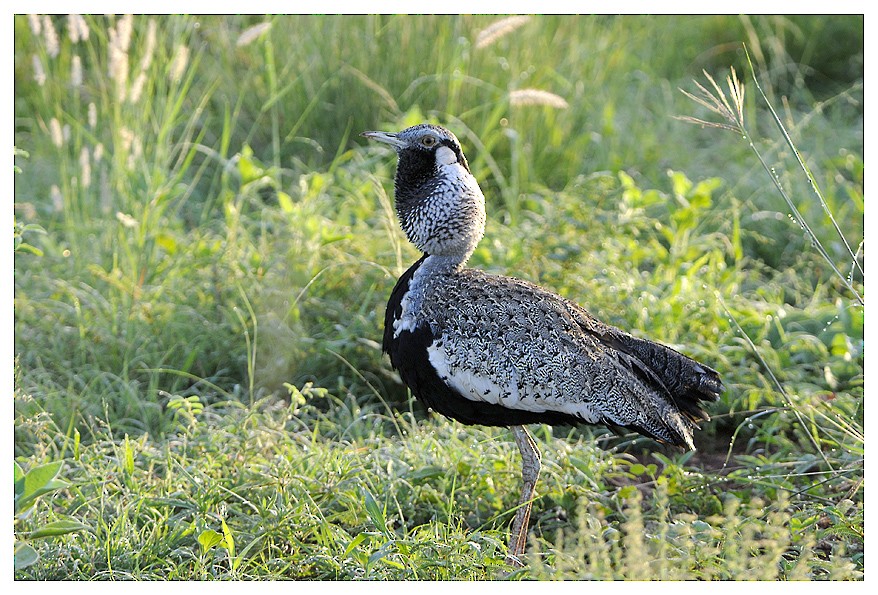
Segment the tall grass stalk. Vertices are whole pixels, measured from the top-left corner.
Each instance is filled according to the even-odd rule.
[[[811,446],[814,456],[819,457],[830,474],[826,481],[844,477],[850,470],[835,467],[851,464],[855,468],[862,466],[862,459],[851,461],[846,458],[852,443],[854,452],[863,446],[863,433],[854,420],[842,420],[837,411],[832,415],[812,405],[810,401],[800,398],[793,400],[763,353],[726,304],[719,292],[715,292],[715,296],[738,335],[743,337],[749,350],[756,358],[785,404],[785,409],[792,413]],[[820,255],[858,302],[860,307],[864,307],[863,298],[853,286],[852,280],[841,273],[779,179],[773,168],[769,167],[750,135],[744,121],[744,88],[733,68],[727,78],[728,98],[723,90],[705,70],[704,74],[713,89],[712,92],[696,81],[697,94],[681,90],[687,97],[721,117],[722,121],[709,121],[692,117],[681,117],[680,119],[705,126],[729,130],[742,136],[784,200]],[[835,220],[828,205],[800,153],[758,82],[749,52],[747,56],[754,80],[778,130],[793,153],[811,188],[851,257],[852,266],[862,274],[862,268]],[[843,444],[843,455],[833,462],[826,451],[826,444]],[[833,431],[841,433],[844,438],[840,440],[828,437]],[[810,487],[796,493],[809,492]],[[745,423],[751,423],[752,417],[748,417]]]
[[[863,299],[853,286],[852,281],[840,271],[782,184],[777,174],[767,163],[753,141],[744,123],[744,88],[732,67],[727,83],[731,101],[726,96],[724,91],[706,71],[703,72],[713,88],[713,93],[696,81],[698,96],[682,89],[682,93],[700,105],[721,116],[725,122],[708,121],[690,116],[677,117],[678,119],[706,126],[729,130],[741,134],[778,191],[790,209],[797,223],[805,231],[811,242],[842,283],[851,293],[860,305],[864,305]],[[852,265],[862,271],[856,257],[838,226],[822,194],[770,102],[758,83],[755,71],[747,53],[754,81],[785,140],[790,147],[807,178],[810,186],[816,195],[851,257]]]
[[[810,170],[789,135],[780,118],[759,83],[754,66],[748,53],[746,53],[751,71],[752,78],[772,116],[775,124],[782,135],[788,146],[795,156],[797,161],[808,181],[810,187],[817,198],[843,244],[847,250],[851,260],[851,265],[859,270],[860,276],[865,274],[856,256],[835,219],[827,203]],[[784,196],[802,226],[805,227],[804,219],[798,211],[790,198],[785,194]],[[832,264],[826,252],[820,244],[821,254]],[[859,298],[857,293],[848,283],[848,288]],[[814,240],[814,233],[808,227],[808,232]],[[861,306],[863,301],[859,299]],[[860,243],[861,248],[864,241]]]

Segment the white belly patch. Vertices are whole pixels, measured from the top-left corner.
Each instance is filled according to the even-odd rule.
[[[436,341],[427,348],[429,361],[442,380],[466,399],[498,405],[510,409],[537,412],[555,411],[575,416],[589,423],[596,423],[601,417],[592,407],[586,399],[577,398],[573,395],[565,394],[562,387],[550,386],[530,386],[527,379],[521,379],[516,372],[499,374],[503,378],[495,378],[490,375],[469,369],[449,365],[449,359],[443,347],[438,347]]]

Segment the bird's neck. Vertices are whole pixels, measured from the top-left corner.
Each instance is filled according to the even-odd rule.
[[[464,268],[470,254],[463,257],[455,255],[434,255],[426,254],[424,260],[419,268],[425,274],[429,276],[448,274],[456,272]]]
[[[401,168],[398,172],[396,183],[396,206],[402,228],[410,241],[425,254],[440,257],[442,262],[459,266],[466,262],[483,236],[485,227],[485,200],[476,180],[465,168],[458,164],[454,164],[425,180],[405,179],[407,169]]]

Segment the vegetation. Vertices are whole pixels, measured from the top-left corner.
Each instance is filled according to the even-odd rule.
[[[16,551],[28,552],[17,579],[863,579],[864,569],[863,17],[723,17],[220,17],[20,16],[15,18],[15,425],[16,505],[23,494],[28,514],[15,514]],[[574,300],[608,322],[677,347],[719,369],[728,390],[697,437],[695,453],[674,452],[635,435],[615,436],[600,428],[535,428],[544,457],[527,566],[514,572],[503,563],[520,474],[519,457],[507,429],[467,427],[430,415],[410,399],[379,349],[384,305],[396,278],[418,256],[398,228],[392,206],[393,155],[357,138],[362,130],[395,130],[426,119],[454,129],[488,198],[489,223],[472,266],[536,281]]]

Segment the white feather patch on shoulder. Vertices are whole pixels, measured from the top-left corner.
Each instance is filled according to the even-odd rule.
[[[436,158],[437,162],[443,165],[449,165],[453,164],[457,162],[457,157],[453,150],[445,146],[440,146],[436,151]]]

